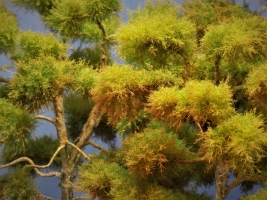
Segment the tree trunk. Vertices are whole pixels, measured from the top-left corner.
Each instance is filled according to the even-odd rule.
[[[227,187],[228,175],[228,171],[229,171],[227,163],[225,162],[221,159],[219,159],[216,167],[215,174],[216,189],[215,200],[224,200],[226,198],[227,194]]]
[[[70,162],[68,154],[68,149],[66,146],[61,152],[61,160],[62,164],[61,169],[61,193],[62,191],[61,199],[64,200],[72,200],[73,198],[73,190],[71,185],[69,184],[72,182],[73,178],[73,171],[74,171],[71,166],[73,166]],[[68,140],[67,132],[66,127],[64,116],[63,95],[63,93],[57,96],[53,102],[53,105],[55,117],[55,125],[60,145],[65,145]]]

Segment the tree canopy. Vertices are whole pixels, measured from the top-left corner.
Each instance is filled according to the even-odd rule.
[[[198,186],[216,184],[216,190],[213,195],[216,200],[225,200],[233,188],[239,186],[248,187],[248,182],[263,183],[267,180],[266,155],[267,139],[266,126],[267,108],[266,96],[267,20],[259,13],[249,11],[245,5],[239,5],[227,0],[185,0],[179,5],[173,0],[148,0],[136,10],[131,11],[127,22],[121,22],[119,13],[123,7],[121,1],[107,0],[40,0],[36,1],[12,0],[15,4],[29,11],[37,11],[50,32],[46,34],[37,32],[19,30],[16,17],[0,2],[0,50],[12,60],[12,66],[3,66],[2,71],[10,67],[15,69],[9,78],[0,76],[0,144],[2,148],[2,164],[0,168],[10,168],[9,173],[0,178],[0,197],[10,199],[33,199],[44,198],[33,185],[31,173],[43,177],[57,176],[61,182],[61,198],[65,200],[74,199],[74,191],[83,192],[89,199],[165,199],[212,199],[208,195],[199,193],[196,189],[187,187],[192,183]],[[55,138],[48,136],[34,139],[34,131],[39,119],[50,122],[57,129]],[[99,135],[106,141],[110,138],[114,138],[116,134],[121,136],[122,145],[107,149],[94,142],[93,138]],[[40,170],[49,167],[55,162],[60,170],[47,173]],[[98,149],[99,153],[91,154],[85,151],[88,145]],[[53,112],[53,118],[41,114],[44,108]],[[116,63],[111,52],[113,48],[122,62]],[[21,180],[18,185],[24,195],[18,195],[14,180]],[[76,48],[72,46],[75,41],[83,45]]]

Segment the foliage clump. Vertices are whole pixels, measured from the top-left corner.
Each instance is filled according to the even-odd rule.
[[[178,171],[180,163],[178,163],[186,159],[193,158],[194,156],[182,141],[178,139],[177,135],[171,132],[169,133],[163,129],[159,129],[147,128],[142,133],[138,133],[131,135],[128,139],[124,141],[122,148],[122,154],[125,161],[125,166],[127,166],[132,173],[137,174],[141,177],[145,178],[156,173],[163,173],[165,169],[171,166],[176,168]]]
[[[162,120],[169,125],[178,129],[180,128],[182,121],[190,118],[197,123],[203,124],[208,120],[215,124],[217,124],[235,112],[232,106],[232,96],[231,92],[229,88],[226,84],[222,84],[218,86],[209,81],[189,81],[184,88],[180,89],[176,87],[170,88],[160,88],[159,90],[152,93],[149,98],[149,105],[148,112],[154,117],[160,120]]]
[[[0,28],[1,26],[0,33],[0,54],[4,53],[6,54],[12,50],[13,50],[15,42],[15,39],[18,33],[18,24],[16,18],[11,12],[7,11],[3,2],[0,2]]]
[[[184,57],[191,55],[196,50],[195,35],[195,29],[194,24],[184,18],[180,18],[177,10],[177,6],[170,1],[160,2],[162,1],[148,1],[143,9],[139,8],[136,12],[132,13],[128,24],[125,24],[116,31],[117,40],[120,44],[117,48],[119,55],[128,62],[131,63],[145,66],[150,63],[154,68],[166,68],[167,65],[171,65],[184,63]]]
[[[75,77],[72,75],[75,74],[75,63],[70,61],[59,61],[52,57],[48,56],[44,56],[36,59],[32,59],[27,62],[19,61],[16,63],[18,70],[15,74],[9,87],[11,90],[9,96],[12,100],[20,105],[24,106],[30,111],[37,111],[43,106],[49,106],[49,104],[58,94],[62,93],[64,89],[72,86]]]
[[[114,125],[122,119],[125,118],[131,120],[135,120],[138,115],[139,110],[143,109],[145,105],[146,99],[151,89],[158,87],[162,85],[169,85],[174,84],[175,78],[170,72],[156,71],[135,70],[132,66],[123,66],[113,65],[106,68],[102,70],[100,75],[95,84],[95,86],[92,90],[92,98],[99,107],[102,112],[108,114],[109,118],[109,122]]]
[[[2,117],[0,119],[0,144],[5,146],[6,151],[7,151],[13,156],[19,153],[24,152],[26,147],[27,141],[31,136],[31,133],[34,129],[36,122],[36,120],[25,111],[18,108],[12,104],[7,100],[2,98],[0,98],[0,112]]]
[[[220,159],[225,159],[228,164],[229,170],[237,170],[241,174],[254,173],[257,169],[256,165],[266,154],[264,150],[265,144],[266,146],[267,137],[266,133],[264,129],[264,125],[263,120],[259,117],[254,115],[254,113],[245,113],[244,115],[240,114],[237,114],[233,116],[219,124],[216,128],[208,130],[205,134],[200,135],[201,145],[200,152],[204,153],[204,157],[214,164]]]
[[[34,180],[29,169],[25,167],[19,167],[21,166],[18,167],[9,169],[8,173],[1,175],[0,180],[0,198],[2,199],[17,200],[26,200],[24,199],[33,200],[41,200],[41,197],[38,197],[38,194],[37,189],[34,183]]]

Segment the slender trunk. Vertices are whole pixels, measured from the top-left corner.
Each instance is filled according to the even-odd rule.
[[[97,20],[98,27],[99,27],[102,33],[102,40],[100,44],[101,56],[101,61],[100,59],[101,64],[100,69],[102,69],[106,66],[107,62],[107,47],[106,32],[105,28],[103,24],[100,20]]]
[[[72,200],[73,198],[73,190],[70,184],[71,181],[72,183],[73,177],[73,170],[70,164],[71,164],[69,160],[68,151],[67,147],[65,147],[61,152],[61,160],[62,164],[61,169],[61,193],[62,191],[61,199],[64,200]],[[54,99],[53,104],[54,111],[55,117],[55,124],[59,141],[60,145],[65,145],[68,139],[65,122],[64,115],[63,98],[63,94],[64,93],[60,94]]]
[[[178,51],[178,52],[183,59],[184,59],[185,65],[184,74],[184,78],[185,82],[189,82],[188,81],[191,75],[191,66],[190,61],[186,54],[185,54],[183,50],[182,50]]]
[[[215,200],[224,200],[226,198],[227,194],[227,190],[228,186],[227,185],[228,177],[228,173],[229,171],[227,163],[222,160],[223,159],[218,159],[218,164],[217,162],[215,173],[216,189]]]

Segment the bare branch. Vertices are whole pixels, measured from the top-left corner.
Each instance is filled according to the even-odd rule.
[[[99,145],[95,143],[92,141],[88,141],[87,144],[92,146],[100,150],[100,151],[107,152],[107,150]]]
[[[58,148],[55,152],[47,165],[41,165],[43,166],[37,165],[31,165],[29,166],[33,168],[37,168],[41,169],[49,167],[52,163],[57,155],[66,145],[62,145],[59,147]]]
[[[90,159],[81,149],[74,144],[68,141],[67,140],[67,144],[71,145],[73,147],[79,152],[81,153],[83,157],[89,161]]]
[[[7,164],[0,166],[0,169],[9,167],[13,165],[17,164],[21,162],[27,162],[31,164],[33,166],[35,166],[35,164],[30,158],[26,157],[23,157],[19,158]],[[46,173],[48,174],[43,173],[36,168],[33,168],[38,175],[44,177],[49,177],[53,176],[60,177],[61,175],[61,173],[57,172],[52,172]]]
[[[55,125],[55,120],[46,116],[42,115],[38,115],[34,117],[37,119],[42,119],[47,121]]]

